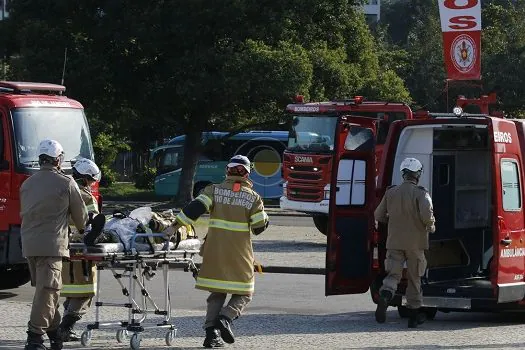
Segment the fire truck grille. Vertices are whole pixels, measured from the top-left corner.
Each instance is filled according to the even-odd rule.
[[[290,173],[290,178],[296,179],[313,180],[319,180],[323,177],[322,176],[321,174],[311,173],[298,173],[292,172],[294,173]]]
[[[287,192],[287,197],[291,200],[305,201],[314,202],[320,202],[324,197],[324,190],[317,189],[297,188],[293,188],[288,187]]]

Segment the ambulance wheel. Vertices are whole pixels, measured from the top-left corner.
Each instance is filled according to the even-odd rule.
[[[208,182],[198,182],[194,185],[193,190],[193,197],[196,198],[204,189],[204,188],[210,184],[212,183]]]
[[[136,333],[131,337],[130,342],[130,347],[132,350],[136,350],[140,349],[140,345],[141,339],[140,334]]]
[[[123,343],[128,337],[128,331],[124,329],[120,329],[122,330],[118,330],[116,334],[116,338],[118,343]]]
[[[408,318],[409,316],[409,311],[407,307],[405,306],[398,306],[397,309],[398,309],[398,313],[401,318]]]
[[[30,281],[30,273],[28,267],[23,269],[16,269],[5,271],[0,272],[0,290],[16,288],[21,286],[25,284]]]
[[[89,346],[89,345],[91,342],[92,334],[92,330],[86,330],[81,334],[81,338],[80,340],[82,345],[85,346]]]
[[[315,227],[324,235],[327,235],[328,227],[328,215],[312,215]]]
[[[434,320],[438,310],[436,309],[438,308],[429,307],[425,307],[423,308],[424,310],[425,316],[427,320]]]
[[[176,329],[172,329],[174,330],[171,330],[166,333],[165,340],[167,346],[172,346],[174,339],[175,339],[177,330]]]

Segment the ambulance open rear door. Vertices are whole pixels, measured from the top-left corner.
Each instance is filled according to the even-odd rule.
[[[375,167],[376,121],[367,118],[343,116],[339,118],[335,136],[334,155],[332,166],[332,175],[330,189],[329,216],[329,231],[327,237],[327,247],[325,281],[325,295],[365,293],[371,284],[373,255],[372,238],[375,227],[373,214],[375,203],[376,173]]]

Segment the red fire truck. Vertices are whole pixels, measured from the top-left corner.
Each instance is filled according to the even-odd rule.
[[[325,235],[327,231],[330,181],[335,139],[333,137],[339,116],[352,114],[362,116],[376,121],[377,129],[377,139],[375,151],[378,165],[382,155],[383,146],[390,126],[396,120],[412,119],[412,112],[408,105],[401,103],[397,103],[377,101],[364,101],[363,96],[358,96],[351,100],[313,103],[303,103],[303,96],[298,96],[295,104],[288,105],[286,111],[293,115],[289,137],[289,144],[283,155],[282,173],[284,178],[283,195],[280,199],[280,208],[297,211],[311,214],[318,230]]]
[[[20,227],[21,221],[19,214],[20,210],[19,191],[22,182],[39,169],[37,148],[41,139],[50,138],[59,141],[64,148],[65,160],[61,167],[68,173],[76,160],[81,157],[93,160],[94,155],[87,121],[81,104],[62,95],[65,90],[65,86],[42,83],[17,82],[0,81],[0,244],[0,290],[17,287],[29,281],[29,274],[25,260],[21,253]],[[95,184],[93,190],[101,205],[101,198],[98,192],[98,184]]]
[[[422,280],[423,304],[429,317],[433,318],[438,310],[448,311],[517,309],[525,306],[525,213],[523,191],[525,176],[525,121],[502,118],[487,114],[490,97],[485,97],[477,101],[483,113],[466,115],[460,107],[454,108],[454,113],[416,113],[414,120],[402,120],[392,124],[384,148],[384,153],[377,181],[375,167],[375,145],[378,136],[377,121],[363,118],[342,116],[338,118],[330,194],[330,228],[328,236],[326,272],[326,295],[365,293],[370,288],[374,301],[377,296],[377,288],[384,274],[385,247],[387,228],[381,225],[376,229],[373,212],[389,185],[401,184],[400,162],[407,157],[415,157],[425,166],[419,183],[428,189],[432,196],[436,221],[436,232],[430,235],[430,248],[427,253],[428,267]],[[399,307],[400,314],[404,316],[404,283],[400,283],[396,297],[390,305]],[[464,99],[457,104],[469,102]]]

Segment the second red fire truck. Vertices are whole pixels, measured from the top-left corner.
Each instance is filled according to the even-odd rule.
[[[350,100],[308,103],[304,103],[302,96],[296,96],[296,103],[288,105],[286,111],[292,115],[292,119],[288,146],[283,155],[282,171],[284,180],[283,189],[283,194],[280,200],[280,208],[287,210],[292,210],[311,214],[318,230],[325,235],[327,231],[330,185],[332,162],[335,141],[334,134],[339,116],[352,114],[365,117],[377,122],[377,140],[375,150],[378,165],[382,156],[383,146],[391,124],[397,120],[413,119],[413,114],[409,106],[403,103],[379,101],[365,101],[361,95]]]

